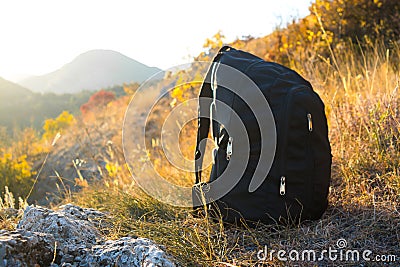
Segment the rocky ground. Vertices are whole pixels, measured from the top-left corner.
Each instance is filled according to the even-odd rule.
[[[91,209],[82,208],[68,203],[57,210],[52,210],[37,206],[27,206],[22,217],[15,231],[0,230],[0,266],[49,266],[54,267],[65,266],[144,266],[148,267],[155,266],[177,266],[172,258],[164,251],[162,247],[148,239],[128,236],[115,240],[105,240],[104,233],[112,226],[104,213]]]

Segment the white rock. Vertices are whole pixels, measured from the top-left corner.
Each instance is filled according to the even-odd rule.
[[[114,241],[108,241],[102,245],[97,245],[92,248],[93,253],[87,256],[86,260],[89,266],[121,266],[144,267],[174,267],[176,266],[172,261],[160,247],[150,240],[145,238],[140,238],[124,237]]]
[[[62,251],[66,252],[70,250],[75,250],[76,245],[84,244],[87,248],[102,241],[101,233],[99,231],[92,222],[88,220],[88,215],[85,214],[85,210],[76,206],[70,205],[68,206],[64,206],[60,211],[55,211],[41,207],[29,206],[25,209],[24,214],[17,227],[19,229],[33,232],[37,232],[51,234],[57,242],[57,247]],[[74,216],[73,212],[80,212]]]
[[[170,267],[177,266],[169,256],[163,251],[163,247],[154,243],[150,239],[126,237],[116,240],[105,241],[98,228],[106,227],[102,224],[107,215],[94,209],[86,209],[68,203],[56,211],[41,207],[31,206],[27,207],[22,218],[18,224],[16,231],[0,230],[0,267],[6,266],[21,267],[38,265],[55,267],[62,266],[86,266],[90,267],[103,266],[151,267],[155,266],[164,267]]]

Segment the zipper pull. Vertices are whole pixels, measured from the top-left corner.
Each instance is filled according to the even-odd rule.
[[[230,160],[232,153],[232,147],[233,137],[229,137],[228,144],[227,142],[226,158],[228,160]]]
[[[286,191],[285,180],[285,176],[282,176],[280,180],[280,195],[283,195],[281,196],[285,195]]]
[[[308,113],[307,116],[308,122],[308,126],[309,132],[312,132],[313,130],[312,116],[311,113]]]

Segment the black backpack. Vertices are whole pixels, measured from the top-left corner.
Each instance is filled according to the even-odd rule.
[[[198,129],[195,161],[196,183],[193,189],[193,204],[195,208],[207,206],[217,211],[225,222],[239,222],[243,219],[247,221],[255,222],[292,224],[307,220],[319,219],[327,208],[331,169],[331,151],[328,135],[328,128],[323,103],[317,93],[313,91],[311,84],[294,71],[276,63],[267,62],[249,53],[225,46],[218,52],[204,79],[199,96],[199,106]],[[201,181],[201,171],[205,149],[205,142],[211,125],[211,134],[216,146],[213,152],[213,163],[209,182]],[[271,116],[261,110],[272,111]],[[234,130],[243,124],[242,130]],[[252,107],[245,98],[250,99]],[[235,91],[227,87],[236,87]],[[275,146],[271,145],[275,139]]]

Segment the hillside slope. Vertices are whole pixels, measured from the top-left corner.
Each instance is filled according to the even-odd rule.
[[[63,94],[45,93],[45,94],[33,92],[26,88],[2,78],[0,78],[0,128],[4,127],[10,135],[15,129],[23,129],[26,127],[32,127],[38,130],[42,129],[43,123],[45,119],[57,117],[61,112],[65,110],[75,114],[79,112],[79,107],[87,101],[93,92],[85,91],[73,94]]]
[[[10,81],[7,80],[0,77],[0,104],[3,105],[9,104],[13,104],[14,103],[10,103],[10,99],[16,99],[24,96],[25,97],[33,94],[30,90]]]
[[[33,92],[21,86],[10,81],[4,79],[0,77],[0,126],[7,126],[11,127],[16,124],[27,126],[29,123],[31,113],[29,108],[27,108],[29,102],[30,104],[36,95]]]
[[[135,82],[142,82],[154,74],[160,71],[158,68],[145,65],[118,52],[110,50],[91,50],[80,55],[71,62],[65,65],[56,71],[43,75],[30,77],[20,82],[20,84],[34,91],[43,92],[66,93],[72,93],[79,92],[83,90],[95,90],[112,86],[124,83]]]

